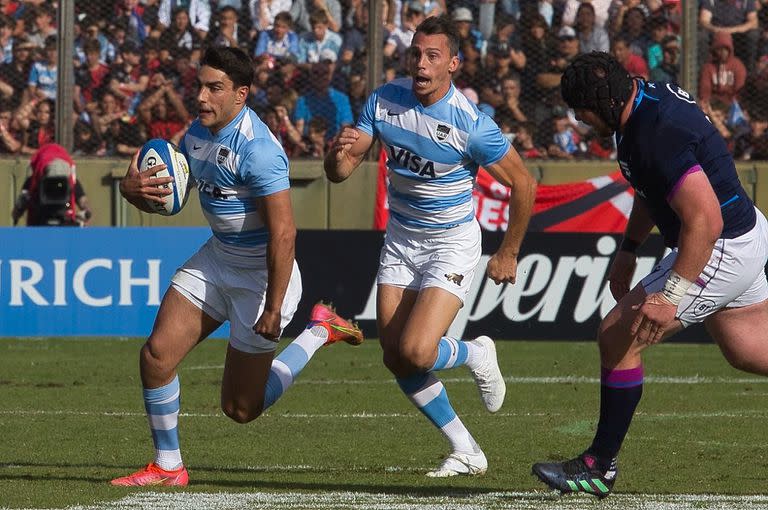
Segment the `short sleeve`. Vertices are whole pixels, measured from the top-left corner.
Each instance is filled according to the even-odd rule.
[[[509,141],[504,137],[497,125],[488,115],[482,113],[481,112],[468,141],[467,151],[471,158],[482,166],[486,167],[495,163],[502,159],[510,149]]]
[[[244,184],[252,197],[261,197],[273,194],[284,190],[289,189],[288,164],[288,157],[275,139],[270,138],[261,140],[253,145],[239,164],[238,172]]]
[[[363,107],[356,125],[356,128],[371,136],[375,136],[375,119],[376,105],[378,98],[378,91],[374,91],[368,98]]]
[[[652,154],[651,163],[658,172],[658,181],[661,186],[663,195],[669,197],[674,191],[684,176],[691,171],[700,168],[695,152],[700,136],[687,127],[673,124],[667,124],[656,131],[656,136],[651,140],[646,149]]]

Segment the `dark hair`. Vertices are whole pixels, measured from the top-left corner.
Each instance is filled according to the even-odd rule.
[[[446,36],[448,40],[448,44],[451,56],[458,55],[461,38],[460,37],[454,21],[448,15],[444,15],[429,17],[417,26],[416,33],[422,33],[426,35],[436,35],[441,34]]]
[[[329,20],[328,16],[324,10],[316,10],[309,16],[310,26],[314,27],[314,25],[319,24],[325,24],[325,25],[329,24]]]
[[[678,37],[674,35],[668,35],[663,37],[660,43],[662,49],[668,44],[672,42],[678,42]]]
[[[585,109],[593,112],[614,130],[618,130],[620,123],[620,117],[626,103],[632,92],[632,79],[629,74],[615,58],[607,53],[594,51],[588,54],[583,54],[576,57],[563,73],[561,80],[561,89],[562,97],[572,109]]]
[[[291,28],[293,27],[293,19],[288,11],[281,11],[275,15],[274,22],[280,21],[286,24]]]
[[[232,80],[235,88],[244,86],[249,88],[253,82],[253,69],[251,59],[244,50],[236,47],[209,47],[205,52],[200,62],[200,67],[208,66],[223,72]]]

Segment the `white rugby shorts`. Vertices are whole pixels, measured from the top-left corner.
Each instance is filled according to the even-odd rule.
[[[433,287],[441,288],[457,296],[463,304],[481,256],[481,233],[479,225],[475,220],[444,231],[427,233],[410,230],[390,220],[387,230],[384,245],[381,251],[377,283],[419,291],[424,288]]]
[[[258,353],[274,351],[278,344],[255,333],[252,328],[263,311],[266,294],[267,280],[266,261],[264,257],[249,257],[233,254],[213,236],[176,272],[170,284],[192,303],[214,319],[221,322],[230,321],[230,345],[241,352]],[[281,330],[290,322],[298,306],[302,292],[301,276],[298,266],[294,260],[293,270],[281,310]]]
[[[768,300],[768,284],[764,270],[768,257],[768,222],[763,214],[756,208],[757,220],[752,230],[734,239],[720,239],[716,242],[711,256],[700,276],[694,282],[678,306],[677,315],[684,327],[701,322],[710,315],[723,308],[742,307]],[[677,250],[672,250],[641,282],[647,294],[661,292],[677,256]]]

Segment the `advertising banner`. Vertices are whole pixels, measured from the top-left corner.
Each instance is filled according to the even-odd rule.
[[[211,235],[207,228],[0,228],[0,336],[147,336],[173,272]],[[486,334],[501,339],[593,340],[599,321],[614,304],[605,278],[620,236],[610,234],[566,233],[528,233],[520,253],[516,285],[497,285],[483,276],[488,259],[502,240],[502,232],[484,232],[483,255],[465,305],[449,330],[449,335],[465,338]],[[294,337],[305,326],[312,304],[321,299],[333,302],[340,314],[358,321],[368,337],[377,337],[375,319],[376,275],[383,233],[374,231],[300,231],[297,240],[297,258],[302,274],[304,293],[301,304],[285,335]],[[640,250],[634,283],[650,272],[665,251],[660,238],[653,236]],[[675,339],[701,341],[709,339],[700,326],[686,331]],[[226,324],[214,336],[229,336]]]

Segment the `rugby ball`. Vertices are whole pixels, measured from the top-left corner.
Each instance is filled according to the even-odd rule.
[[[189,178],[189,165],[187,159],[178,147],[168,141],[156,138],[150,140],[143,145],[139,155],[139,170],[143,171],[161,164],[165,164],[166,168],[156,173],[156,177],[173,177],[174,181],[159,187],[171,188],[173,193],[165,197],[165,203],[163,204],[147,200],[147,204],[158,214],[169,216],[176,214],[181,210],[186,202]]]

